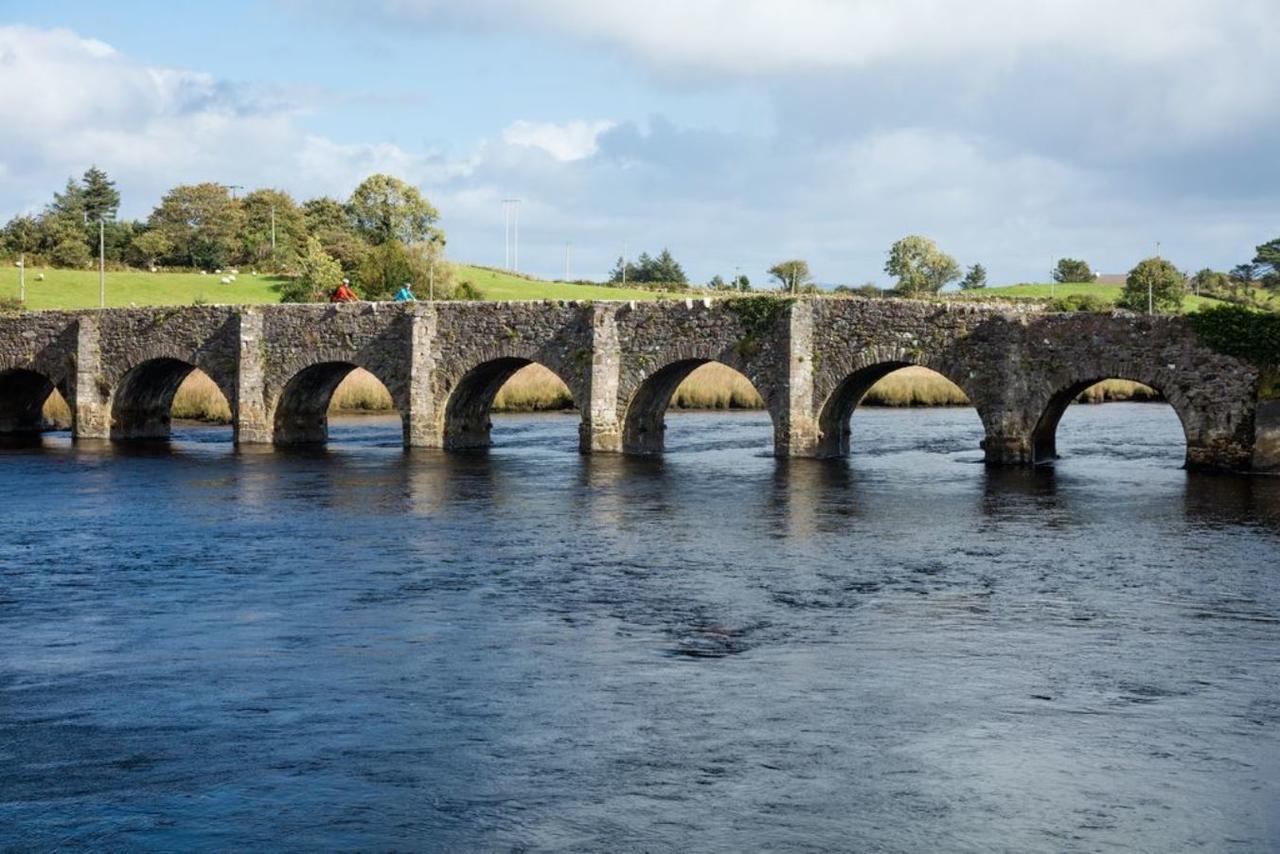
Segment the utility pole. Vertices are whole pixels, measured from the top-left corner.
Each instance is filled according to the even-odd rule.
[[[19,298],[20,302],[25,303],[25,252],[21,252],[18,265],[19,269]]]
[[[1056,268],[1051,257],[1050,270],[1051,299],[1056,298]]]
[[[518,270],[518,222],[520,199],[514,198],[502,199],[505,217],[504,237],[506,244],[506,254],[504,264],[505,268],[513,272]]]
[[[271,215],[271,246],[274,261],[277,246],[276,241],[276,224],[275,207],[273,204],[270,209]]]
[[[622,261],[621,267],[622,269],[622,280],[621,284],[625,288],[626,284],[627,268],[627,241],[623,240]]]
[[[1148,275],[1148,315],[1152,315],[1154,313],[1153,306],[1153,283],[1151,277]],[[1156,258],[1160,258],[1160,241],[1156,241]]]
[[[237,197],[235,191],[244,189],[243,185],[228,184],[227,187],[231,194],[232,200],[235,201]]]
[[[104,229],[104,221],[100,216],[99,221],[99,275],[100,297],[100,308],[105,308],[105,252]]]

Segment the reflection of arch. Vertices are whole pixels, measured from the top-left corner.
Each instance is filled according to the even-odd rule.
[[[41,432],[47,428],[42,412],[45,403],[54,390],[55,384],[45,374],[23,368],[13,368],[0,372],[0,434],[32,434]]]
[[[175,394],[186,378],[196,369],[196,365],[181,359],[163,356],[144,360],[130,368],[118,382],[112,395],[112,415],[111,438],[119,440],[148,439],[165,439],[170,435],[171,410]],[[235,399],[214,375],[209,377],[228,401]]]
[[[938,374],[960,388],[974,405],[985,427],[986,419],[977,399],[957,372],[937,363],[904,358],[893,358],[887,361],[877,361],[857,366],[837,383],[822,405],[818,419],[819,440],[818,456],[843,456],[849,454],[852,415],[869,390],[880,380],[899,369],[910,367],[924,367]]]
[[[274,443],[280,445],[324,443],[328,437],[328,410],[335,390],[347,376],[358,367],[363,367],[391,392],[392,401],[403,418],[404,412],[403,402],[377,372],[347,361],[326,361],[311,364],[297,371],[284,386],[276,403],[274,421]]]
[[[703,365],[714,362],[722,364],[739,373],[750,382],[751,378],[737,367],[715,359],[695,358],[678,359],[652,372],[640,382],[628,401],[623,419],[622,447],[624,452],[635,454],[649,454],[661,452],[664,446],[665,416],[673,396],[680,384],[695,370]],[[768,391],[753,383],[754,388],[764,401],[776,431],[777,423]]]
[[[486,447],[491,444],[491,409],[495,398],[503,386],[516,372],[532,364],[538,364],[550,371],[564,382],[575,404],[579,403],[572,386],[553,368],[528,358],[513,356],[502,356],[483,362],[463,374],[453,386],[445,402],[443,447],[451,449]]]
[[[1156,390],[1173,408],[1179,419],[1187,446],[1192,445],[1192,438],[1188,430],[1189,402],[1176,393],[1171,396],[1166,394],[1159,384],[1146,380],[1133,379],[1123,375],[1108,375],[1073,382],[1060,388],[1051,395],[1040,411],[1040,415],[1032,432],[1032,459],[1035,464],[1050,462],[1056,458],[1056,433],[1060,422],[1068,407],[1087,389],[1099,382],[1111,379],[1119,379],[1142,383]]]

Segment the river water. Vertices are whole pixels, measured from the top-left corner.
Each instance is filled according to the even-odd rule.
[[[1062,422],[1055,470],[988,470],[980,462],[978,417],[970,410],[858,411],[849,461],[775,461],[766,417],[757,413],[670,415],[667,454],[658,460],[578,455],[573,416],[497,417],[491,452],[402,452],[394,419],[337,422],[326,452],[231,451],[227,429],[181,427],[171,448],[75,446],[59,435],[0,455],[0,848],[166,849],[686,850],[1261,851],[1280,849],[1280,479],[1186,474],[1177,417],[1164,405],[1074,406]]]

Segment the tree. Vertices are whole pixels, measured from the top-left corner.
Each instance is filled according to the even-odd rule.
[[[437,210],[421,194],[417,188],[389,175],[376,174],[367,178],[356,188],[347,204],[347,210],[357,231],[375,246],[395,240],[406,245],[426,240],[433,232],[433,225],[438,218]]]
[[[135,256],[141,259],[147,267],[155,267],[161,258],[170,254],[173,250],[173,242],[160,230],[153,229],[142,232],[134,237],[131,243],[131,247]]]
[[[227,187],[213,182],[193,185],[181,185],[170,190],[162,199],[149,218],[149,226],[165,235],[172,242],[174,255],[194,267],[215,268],[229,265],[237,256],[244,219],[244,214],[238,202],[231,198]]]
[[[932,239],[918,235],[908,235],[892,245],[884,270],[890,275],[897,277],[898,282],[894,289],[905,296],[913,296],[924,293],[937,293],[948,283],[959,278],[961,274],[960,267],[953,257],[941,251]]]
[[[99,169],[95,165],[86,170],[82,178],[81,201],[86,217],[90,223],[95,223],[100,219],[110,223],[116,219],[120,201],[120,194],[105,172]]]
[[[1273,289],[1280,288],[1280,238],[1276,238],[1256,247],[1256,254],[1252,262],[1256,267],[1261,276],[1264,286]]]
[[[1235,282],[1246,287],[1250,287],[1256,279],[1257,269],[1253,263],[1244,263],[1233,267],[1228,276]]]
[[[687,277],[682,267],[674,258],[668,248],[664,247],[658,257],[652,260],[650,267],[646,272],[649,281],[684,285],[688,282]]]
[[[779,283],[781,289],[793,294],[798,292],[812,281],[812,276],[807,262],[800,259],[792,259],[777,263],[767,271],[772,278]]]
[[[336,290],[342,279],[342,269],[338,262],[325,252],[319,240],[313,236],[306,239],[305,249],[299,261],[299,276],[285,283],[281,289],[281,302],[308,302],[323,301],[332,291]]]
[[[750,281],[747,275],[743,274],[739,274],[732,282],[733,290],[741,292],[750,292],[752,288]]]
[[[656,258],[643,251],[635,263],[625,262],[620,257],[610,272],[610,282],[612,283],[647,284],[687,285],[688,281],[685,272],[666,247]]]
[[[39,226],[36,220],[29,216],[16,216],[7,223],[3,232],[3,245],[11,253],[20,254],[34,251],[38,247],[39,235]]]
[[[1208,268],[1204,268],[1197,272],[1190,281],[1195,294],[1223,294],[1230,288],[1230,279],[1228,275]]]
[[[78,237],[73,237],[63,241],[53,248],[49,255],[54,266],[77,269],[83,269],[91,265],[93,261],[93,257],[84,241]]]
[[[1185,276],[1170,262],[1162,258],[1154,257],[1143,260],[1130,271],[1118,304],[1129,309],[1146,312],[1152,310],[1158,313],[1175,313],[1181,310],[1186,286]]]
[[[976,263],[968,269],[966,274],[960,283],[961,289],[968,290],[985,288],[987,284],[987,280],[985,268],[980,263]]]
[[[730,289],[730,285],[717,273],[708,283],[707,287],[712,290],[726,290]]]
[[[296,263],[305,244],[306,226],[304,214],[287,192],[274,189],[259,189],[247,194],[241,202],[244,213],[244,224],[241,234],[243,259],[256,265],[269,264],[277,268],[284,268]],[[273,230],[275,246],[273,251]]]
[[[1068,258],[1060,258],[1057,263],[1053,272],[1053,279],[1059,283],[1092,283],[1096,279],[1089,265],[1083,260]]]

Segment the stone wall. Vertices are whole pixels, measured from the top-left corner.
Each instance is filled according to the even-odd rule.
[[[581,413],[582,450],[644,453],[661,451],[665,411],[676,386],[698,365],[717,360],[742,372],[761,393],[773,423],[776,454],[790,456],[833,456],[848,452],[849,417],[872,384],[894,369],[915,364],[936,370],[965,390],[983,422],[988,462],[1026,464],[1052,459],[1058,418],[1081,389],[1101,379],[1120,378],[1146,383],[1160,390],[1178,413],[1186,433],[1188,465],[1234,469],[1275,465],[1275,428],[1270,419],[1259,437],[1255,369],[1206,349],[1182,319],[1117,315],[1028,313],[1006,307],[915,301],[848,299],[765,300],[739,299],[649,302],[377,303],[133,309],[0,316],[0,433],[40,430],[39,404],[57,386],[72,408],[76,437],[155,438],[166,435],[174,389],[196,367],[216,381],[232,406],[237,442],[287,444],[324,441],[329,399],[343,376],[360,366],[383,381],[402,417],[406,446],[467,447],[488,444],[493,396],[510,375],[528,363],[541,363],[564,379]]]

